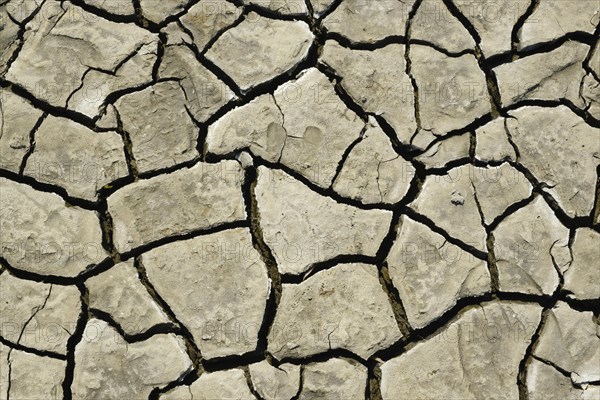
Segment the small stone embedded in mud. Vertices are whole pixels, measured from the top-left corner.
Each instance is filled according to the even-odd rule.
[[[450,200],[453,205],[460,206],[464,205],[465,200],[463,196],[460,192],[453,191],[451,196],[451,200]]]

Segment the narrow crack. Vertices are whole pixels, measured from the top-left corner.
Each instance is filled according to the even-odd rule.
[[[75,356],[76,346],[83,340],[85,328],[89,319],[89,294],[86,287],[82,284],[76,284],[80,292],[81,309],[75,330],[67,342],[67,349],[65,377],[62,384],[63,396],[64,399],[72,399],[72,386],[75,368]]]
[[[332,190],[350,154],[356,145],[357,146],[364,139],[364,135],[370,124],[366,123],[360,132],[358,137],[345,149],[339,161],[334,175],[331,181],[329,188]]]
[[[68,206],[75,206],[90,211],[97,211],[99,205],[102,201],[102,199],[108,196],[121,187],[130,182],[128,177],[118,179],[106,185],[98,190],[98,200],[94,201],[86,199],[70,196],[64,187],[36,180],[33,176],[21,175],[12,171],[0,168],[0,178],[4,178],[18,183],[28,185],[37,191],[54,194],[60,197]]]
[[[276,97],[272,94],[271,97],[280,114],[282,118],[282,122],[281,126],[285,133],[285,136],[281,150],[277,160],[278,163],[280,163],[283,156],[283,154],[285,147],[286,146],[288,137],[290,136],[287,131],[285,121],[285,115],[283,111],[277,101]]]
[[[138,17],[134,14],[128,15],[115,14],[103,9],[90,4],[84,0],[69,0],[72,4],[94,15],[109,21],[116,23],[120,23],[124,24],[131,23],[138,25],[142,28],[147,29],[140,22]]]
[[[35,134],[48,115],[47,113],[43,113],[38,119],[33,127],[29,133],[29,148],[23,157],[21,164],[19,168],[19,175],[23,175],[26,167],[27,161],[32,154],[35,150],[36,141],[35,140]]]
[[[54,359],[59,360],[66,360],[66,356],[62,354],[51,351],[41,350],[12,342],[0,336],[0,343],[8,347],[10,347],[23,352],[33,354],[40,357],[45,357]]]
[[[157,82],[159,78],[158,77],[160,67],[162,63],[167,41],[167,35],[163,32],[158,32],[158,39],[156,53],[156,59],[153,66],[151,74],[152,82]],[[140,49],[138,48],[136,52]]]
[[[48,283],[61,286],[75,285],[79,283],[83,283],[88,277],[96,275],[107,270],[113,266],[114,262],[112,258],[108,257],[97,264],[92,264],[82,273],[74,277],[68,277],[57,275],[51,275],[34,273],[29,271],[19,269],[12,266],[4,257],[0,256],[0,264],[14,276],[21,279],[37,282]]]
[[[471,122],[464,126],[453,130],[448,132],[441,136],[437,136],[430,144],[423,149],[415,149],[414,156],[419,156],[423,154],[432,149],[435,145],[440,143],[452,137],[459,136],[466,134],[471,134],[475,130],[484,126],[495,118],[491,112],[483,115],[475,119]]]
[[[413,329],[409,322],[403,303],[398,290],[393,284],[389,271],[389,267],[387,261],[390,252],[397,237],[397,233],[401,228],[403,221],[402,213],[397,209],[393,215],[388,232],[376,254],[376,262],[379,281],[383,291],[386,293],[390,304],[398,327],[403,337],[409,336]]]
[[[594,68],[591,67],[590,64],[591,61],[600,57],[600,54],[595,54],[599,52],[594,44],[590,44],[590,50],[587,55],[583,63],[583,67],[587,73],[592,75],[597,82],[600,82],[600,77]],[[597,38],[600,36],[600,23],[596,28],[595,32],[594,32],[593,36]]]
[[[311,0],[304,0],[304,3],[308,12],[309,23],[312,27],[313,26],[317,25],[317,20],[315,19],[314,10],[313,6],[312,5]]]
[[[519,394],[519,400],[529,400],[529,395],[527,386],[528,368],[533,356],[533,353],[537,344],[542,330],[547,320],[550,309],[548,307],[542,311],[540,323],[538,325],[525,352],[525,355],[519,365],[517,379],[517,383]]]
[[[404,214],[410,218],[425,225],[434,232],[439,234],[444,237],[444,239],[453,244],[459,247],[463,250],[477,258],[486,262],[488,258],[488,253],[476,248],[471,245],[467,244],[460,240],[450,236],[447,232],[435,224],[432,220],[427,217],[408,207],[404,207],[403,210]]]
[[[305,367],[302,363],[300,366],[300,371],[299,384],[298,389],[296,393],[290,400],[299,400],[300,397],[302,393],[304,385],[304,379]]]
[[[521,31],[524,25],[528,18],[532,16],[536,11],[540,3],[540,0],[531,0],[530,4],[525,11],[517,20],[517,21],[513,27],[511,34],[511,50],[512,56],[511,61],[515,61],[520,58],[518,53],[521,49]]]
[[[539,107],[552,109],[561,106],[565,106],[589,125],[595,128],[600,128],[600,119],[597,119],[585,110],[579,108],[571,101],[565,98],[561,98],[557,100],[551,100],[529,99],[521,100],[503,108],[502,111],[504,115],[509,112],[525,107]]]
[[[160,323],[155,325],[143,332],[135,334],[130,334],[126,333],[123,327],[108,313],[98,309],[90,308],[89,312],[92,317],[107,323],[111,327],[118,332],[119,335],[129,344],[142,342],[156,335],[163,334],[170,334],[181,335],[181,331],[178,326],[173,323]]]
[[[517,55],[520,58],[536,54],[548,53],[558,48],[564,44],[573,41],[586,44],[592,48],[595,44],[597,34],[591,34],[586,32],[577,31],[573,32],[566,32],[563,36],[546,42],[537,43],[524,48],[520,49]],[[511,62],[500,56],[501,63]],[[493,65],[499,64],[496,60],[492,60]]]
[[[263,6],[259,3],[246,3],[242,5],[243,13],[246,15],[253,12],[263,17],[267,18],[280,20],[287,21],[302,21],[308,24],[310,23],[310,18],[306,15],[301,13],[291,14],[282,13],[268,8]],[[276,2],[272,4],[277,4],[282,4],[282,2]]]
[[[203,0],[190,0],[184,6],[182,11],[178,12],[178,13],[167,16],[164,20],[157,24],[156,25],[158,29],[162,29],[170,23],[172,22],[179,21],[181,17],[185,16],[189,12],[191,8],[197,4],[198,4]],[[141,10],[141,3],[140,5],[140,12]]]
[[[207,124],[197,120],[186,104],[183,105],[187,114],[191,121],[195,124],[198,129],[198,136],[196,140],[196,150],[199,155],[200,162],[206,162],[207,147],[208,147],[206,143],[208,135],[208,126]],[[187,96],[183,87],[180,85],[182,91],[187,101]]]
[[[97,70],[91,67],[87,67],[89,68],[85,71],[81,77],[79,86],[74,89],[67,97],[64,104],[64,108],[68,109],[69,107],[69,103],[71,99],[75,94],[76,93],[83,88],[87,74],[91,72],[92,71],[97,71]]]
[[[139,171],[137,166],[137,162],[133,150],[133,143],[130,134],[124,129],[122,120],[119,112],[115,107],[114,110],[116,115],[117,123],[117,132],[121,137],[123,141],[124,146],[124,150],[126,162],[129,174],[133,179],[135,181],[139,180]]]
[[[366,390],[365,399],[372,400],[383,400],[381,389],[381,382],[382,374],[379,362],[373,362],[369,364],[368,373],[368,382]]]
[[[475,185],[471,179],[470,183],[473,191],[474,200],[480,217],[481,224],[484,228],[486,232],[486,246],[488,253],[486,263],[487,264],[490,276],[491,288],[492,293],[496,293],[500,291],[499,271],[497,266],[494,246],[495,238],[494,240],[493,232],[485,222],[485,218]]]
[[[345,89],[342,83],[342,77],[338,73],[328,66],[320,62],[316,64],[316,68],[322,73],[328,77],[330,81],[332,81],[336,95],[337,95],[347,108],[356,114],[367,124],[369,115],[353,98]]]
[[[204,54],[200,52],[195,43],[186,43],[179,45],[174,46],[182,46],[186,47],[191,50],[200,64],[207,69],[226,85],[238,98],[242,98],[245,94],[231,76],[227,74],[218,66],[213,62],[207,58]]]
[[[553,368],[562,375],[570,380],[572,379],[572,373],[567,370],[564,369],[557,365],[557,364],[543,358],[535,355],[530,356],[536,360],[547,365],[552,367]]]
[[[395,319],[402,336],[409,336],[413,329],[410,324],[399,293],[393,283],[389,273],[389,268],[386,262],[382,262],[378,268],[379,280],[382,288],[388,297]]]
[[[405,36],[407,40],[405,47],[404,59],[405,65],[405,73],[410,79],[413,90],[414,114],[416,125],[415,131],[411,137],[409,145],[412,145],[413,141],[422,129],[422,124],[421,120],[419,87],[416,79],[412,73],[412,62],[410,56],[412,25],[414,17],[422,3],[422,0],[416,0],[409,14],[406,25]]]
[[[353,50],[366,50],[371,51],[384,48],[391,44],[406,44],[407,40],[404,36],[392,35],[376,41],[372,42],[356,42],[338,33],[334,32],[325,32],[324,37],[325,40],[334,40],[340,45],[345,48]]]
[[[282,277],[279,271],[276,260],[270,248],[266,243],[260,224],[260,211],[256,196],[256,188],[258,176],[257,170],[253,167],[248,167],[245,172],[245,179],[243,185],[243,191],[253,244],[255,250],[259,253],[262,260],[266,267],[271,289],[265,306],[265,310],[262,323],[258,333],[258,341],[256,350],[264,355],[266,354],[268,345],[268,336],[272,326],[282,295]]]
[[[513,149],[515,153],[515,160],[517,163],[520,161],[521,157],[520,151],[517,146],[515,142],[508,126],[508,119],[511,118],[517,119],[509,115],[509,117],[505,118],[503,123],[504,127],[504,130],[507,137],[509,143]]]
[[[121,97],[138,92],[140,92],[155,85],[159,83],[168,82],[178,82],[182,80],[179,78],[172,78],[159,78],[155,80],[151,80],[140,84],[136,86],[130,86],[108,93],[99,109],[101,110],[104,109],[110,105],[114,105]],[[90,129],[99,130],[94,123],[99,119],[99,115],[92,120]],[[91,122],[85,121],[86,124]],[[90,117],[85,116],[86,119]],[[68,112],[69,110],[65,110]]]
[[[6,399],[6,400],[10,400],[10,394],[12,383],[12,362],[10,356],[12,351],[11,347],[8,352],[7,357],[6,359],[8,368],[7,375]]]
[[[477,136],[475,131],[474,130],[470,132],[469,133],[469,157],[472,164],[476,163],[476,156],[477,140]]]
[[[248,222],[245,220],[236,221],[219,224],[209,228],[202,228],[188,232],[164,237],[136,247],[128,251],[122,252],[119,255],[120,260],[123,261],[136,257],[146,252],[151,250],[173,242],[186,240],[202,236],[204,236],[220,232],[231,229],[248,227]]]
[[[281,275],[282,283],[289,284],[299,284],[306,281],[316,275],[333,268],[340,264],[353,263],[371,264],[375,265],[377,261],[376,257],[358,254],[340,254],[329,259],[311,264],[305,272],[301,274],[293,274],[287,273]]]
[[[120,262],[120,257],[117,249],[113,241],[113,233],[114,229],[112,217],[108,210],[108,206],[106,200],[102,200],[99,206],[98,214],[101,232],[102,232],[102,247],[108,252],[112,259],[115,264]]]
[[[243,366],[242,369],[244,373],[246,381],[246,383],[250,391],[254,397],[258,400],[265,400],[257,391],[253,384],[251,375],[248,366]]]
[[[350,359],[360,364],[365,367],[368,367],[368,361],[349,350],[341,348],[336,348],[332,349],[329,349],[323,352],[301,357],[285,357],[278,361],[280,364],[287,363],[298,365],[303,365],[314,363],[321,363],[332,359],[341,358],[345,358]]]
[[[596,175],[597,177],[596,182],[596,186],[594,204],[590,217],[591,217],[591,223],[592,225],[596,224],[600,224],[600,165],[598,165],[596,169]]]
[[[493,118],[497,118],[501,115],[500,111],[502,107],[502,103],[500,94],[500,90],[498,84],[496,76],[493,70],[487,65],[485,57],[478,42],[475,49],[475,56],[477,60],[479,66],[485,75],[488,94],[490,102],[491,113]]]
[[[201,54],[205,54],[227,31],[236,27],[246,19],[246,15],[243,11],[233,23],[223,28],[215,33],[207,42],[202,49],[199,49]],[[183,23],[179,22],[183,30],[193,39],[194,39],[193,33],[186,28]]]
[[[48,292],[42,304],[33,308],[31,315],[23,325],[20,333],[17,339],[17,345],[20,344],[21,338],[30,322],[31,322],[40,311],[44,309],[50,296],[51,296],[53,286],[50,285]],[[10,357],[13,351],[13,347],[9,347],[6,359],[7,359],[8,369],[7,379],[8,379],[7,385],[6,400],[10,400],[10,392],[12,380],[12,362]]]
[[[265,354],[255,350],[238,355],[234,355],[219,357],[203,360],[203,366],[206,372],[212,372],[228,370],[237,368],[241,368],[247,365],[260,362],[266,359]]]
[[[332,0],[327,9],[322,12],[320,16],[315,20],[319,23],[320,23],[326,18],[330,15],[337,10],[338,7],[342,4],[344,0]]]

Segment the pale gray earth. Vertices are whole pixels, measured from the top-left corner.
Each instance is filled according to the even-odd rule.
[[[600,400],[600,1],[591,0],[0,0],[0,400],[299,400]]]

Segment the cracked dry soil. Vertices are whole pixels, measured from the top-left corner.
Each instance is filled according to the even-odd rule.
[[[0,399],[193,400],[204,399],[539,400],[600,399],[600,2],[587,0],[0,0]]]

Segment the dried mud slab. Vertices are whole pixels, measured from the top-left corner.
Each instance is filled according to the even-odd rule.
[[[43,113],[42,111],[35,108],[27,101],[8,90],[0,89],[0,153],[1,159],[0,166],[5,169],[18,174],[25,156],[31,152],[31,145],[30,134],[38,122]]]
[[[128,343],[120,336],[116,330],[102,320],[90,319],[86,325],[82,339],[75,348],[75,368],[73,377],[72,392],[73,399],[104,398],[134,398],[142,396],[146,399],[154,388],[161,388],[176,380],[193,366],[185,351],[185,346],[181,338],[173,334],[158,334],[140,342]]]
[[[238,85],[242,91],[247,91],[253,87],[268,81],[291,70],[305,58],[306,58],[314,37],[307,24],[301,21],[284,21],[262,17],[255,13],[250,13],[245,20],[238,25],[226,31],[213,45],[206,53],[206,57],[222,68]],[[236,54],[238,59],[232,59],[230,54]],[[244,69],[239,68],[239,63],[243,63]]]
[[[518,398],[517,377],[520,363],[539,323],[541,314],[541,307],[535,305],[509,302],[492,302],[466,310],[432,336],[416,344],[402,355],[385,362],[381,367],[382,376],[381,391],[383,399],[416,398],[431,399],[454,398],[466,399],[493,398],[500,393],[507,398]]]
[[[523,174],[508,164],[504,163],[497,167],[484,168],[466,165],[449,170],[447,174],[442,176],[431,176],[426,179],[420,195],[411,205],[414,210],[427,217],[435,224],[447,232],[450,236],[460,240],[469,245],[481,250],[485,249],[487,234],[483,224],[489,225],[512,205],[526,198],[531,194],[532,186]]]
[[[442,0],[424,0],[420,4],[412,20],[411,27],[411,39],[416,41],[429,43],[451,53],[457,53],[475,49],[475,41],[466,28],[449,10]]]
[[[564,273],[571,261],[568,245],[569,232],[567,228],[563,226],[540,195],[532,203],[508,216],[494,231],[494,251],[498,268],[500,289],[504,291],[526,293],[544,294],[551,295],[559,285],[559,275]]]
[[[329,260],[339,255],[356,255],[375,256],[390,227],[392,213],[384,210],[365,210],[337,202],[331,198],[317,194],[299,181],[282,171],[259,167],[256,189],[256,201],[261,218],[259,222],[265,241],[273,253],[279,271],[284,274],[301,274],[311,269],[314,264]]]
[[[580,92],[580,87],[586,73],[583,67],[583,63],[590,50],[589,46],[576,42],[567,42],[555,50],[546,53],[534,54],[500,66],[493,70],[497,79],[502,105],[506,107],[528,100],[545,100],[566,99],[576,104],[581,108],[585,108]]]
[[[332,185],[333,190],[343,196],[358,200],[364,204],[373,204],[384,203],[391,204],[398,203],[407,193],[415,173],[415,169],[412,164],[404,159],[394,151],[391,141],[374,119],[370,119],[369,123],[360,140],[350,151]]]
[[[465,0],[458,0],[454,2],[462,15],[465,17],[475,30],[480,39],[480,46],[484,56],[489,57],[496,54],[507,52],[511,50],[511,35],[513,28],[519,19],[526,11],[530,3],[528,0],[497,0],[493,1],[489,0],[477,0],[473,1]]]
[[[98,197],[98,191],[113,182],[129,175],[123,140],[119,134],[113,131],[98,133],[68,119],[49,116],[39,125],[35,133],[35,148],[27,159],[23,173],[41,182],[57,185],[65,189],[70,196],[95,201]]]
[[[202,400],[225,399],[254,400],[255,398],[248,387],[246,377],[244,373],[241,369],[230,369],[230,370],[207,373],[202,374],[197,380],[187,387],[181,386],[174,389],[161,396],[161,400]]]
[[[0,277],[0,288],[1,334],[2,338],[15,345],[20,345],[37,350],[50,352],[63,355],[67,354],[67,345],[77,324],[81,310],[80,292],[76,287],[55,285],[25,280],[16,278],[8,273],[3,273]]]
[[[279,13],[283,15],[306,15],[308,12],[307,3],[303,0],[243,0],[244,3],[254,5],[265,8],[272,11]]]
[[[0,177],[0,242],[2,246],[2,255],[11,266],[17,269],[41,275],[75,277],[107,258],[108,254],[102,245],[102,235],[100,223],[97,213],[78,207],[68,206],[62,198],[56,194],[37,191],[28,185],[14,182]]]
[[[132,260],[115,265],[109,270],[86,281],[86,286],[88,290],[88,301],[89,307],[107,314],[120,326],[127,335],[140,335],[159,325],[170,324],[169,318],[148,292],[139,279],[138,272]]]
[[[600,371],[598,367],[600,360],[600,338],[599,334],[600,330],[598,323],[592,312],[579,312],[573,309],[563,302],[558,302],[550,311],[547,319],[540,333],[540,338],[533,352],[534,356],[540,360],[547,362],[570,374],[573,383],[579,386],[598,381],[600,377]]]
[[[525,21],[520,32],[521,46],[532,46],[539,43],[552,41],[573,32],[580,32],[593,33],[597,26],[600,16],[600,6],[594,0],[570,1],[544,0],[539,2],[536,12]]]
[[[565,106],[549,107],[523,107],[510,113],[513,118],[508,119],[508,130],[515,145],[519,150],[520,156],[519,161],[526,168],[540,181],[547,185],[547,191],[552,194],[563,210],[571,217],[589,215],[593,207],[595,195],[596,170],[600,156],[600,130],[591,126]]]
[[[590,300],[600,298],[600,271],[597,267],[598,260],[600,260],[600,234],[592,229],[586,228],[576,229],[571,251],[573,259],[568,269],[564,275],[564,285],[563,289],[572,293],[572,297],[583,300],[585,299]]]
[[[40,356],[6,346],[0,342],[0,398],[5,399],[11,398],[16,399],[33,399],[40,398],[51,400],[58,400],[63,398],[63,394],[62,383],[65,376],[66,362],[61,360]],[[39,367],[43,364],[43,369]]]
[[[147,68],[132,58],[143,49],[156,53],[157,36],[133,24],[123,24],[109,21],[88,12],[70,3],[45,2],[38,14],[44,18],[37,17],[31,20],[25,33],[24,43],[19,55],[6,74],[6,79],[22,86],[38,98],[58,107],[69,107],[93,117],[98,113],[97,109],[83,110],[79,106],[67,104],[71,95],[79,89],[85,87],[88,72],[102,72],[108,88],[91,85],[90,90],[94,94],[88,94],[83,100],[84,106],[91,99],[98,98],[104,100],[117,86],[120,90],[125,86],[134,87],[151,78],[151,67],[156,54],[146,60]],[[128,70],[123,76],[119,75],[121,69]]]
[[[303,386],[299,398],[305,400],[314,400],[326,398],[336,398],[352,400],[364,398],[367,378],[367,372],[366,367],[352,360],[334,358],[324,362],[310,364],[305,367],[303,375]],[[340,382],[345,382],[341,386]]]
[[[108,199],[108,209],[113,219],[114,228],[113,235],[115,245],[119,251],[124,252],[169,236],[189,234],[194,231],[211,228],[218,225],[245,219],[244,201],[241,190],[242,177],[239,165],[236,161],[225,161],[218,164],[210,164],[200,163],[191,168],[187,168],[145,180],[141,180],[114,193]]]
[[[179,83],[174,81],[159,83],[143,90],[122,97],[115,104],[123,129],[129,134],[131,141],[131,149],[139,172],[146,172],[168,167],[190,161],[199,155],[196,148],[199,129],[185,108],[186,102],[186,95]]]
[[[284,117],[275,100],[271,94],[266,94],[256,98],[247,104],[237,107],[209,126],[206,142],[208,154],[225,155],[241,149],[248,148],[253,154],[271,162],[278,162],[280,158],[287,136],[283,125]]]
[[[422,328],[436,319],[453,306],[461,298],[477,296],[490,291],[491,280],[486,263],[458,247],[449,243],[440,235],[435,233],[426,226],[403,216],[394,244],[387,259],[392,282],[397,288],[402,299],[410,325],[416,328]],[[431,293],[437,293],[434,298]]]
[[[297,285],[291,284],[283,284],[281,301],[269,337],[269,351],[277,359],[306,357],[325,352],[331,349],[345,349],[366,359],[376,352],[389,346],[401,337],[392,309],[387,296],[380,286],[375,266],[364,264],[341,264],[320,273]]]
[[[365,111],[373,113],[382,117],[393,127],[399,140],[404,143],[409,143],[417,128],[415,109],[415,100],[412,83],[406,71],[405,55],[405,46],[401,44],[391,44],[375,50],[352,50],[344,47],[332,40],[328,40],[324,46],[319,62],[331,69],[341,76],[341,85],[348,93],[356,104],[360,105]]]
[[[466,126],[490,112],[490,102],[485,75],[478,65],[477,60],[472,54],[466,54],[459,57],[449,57],[435,49],[420,45],[413,45],[410,50],[411,68],[419,93],[420,130],[415,137],[411,139],[411,143],[418,147],[427,147],[436,136],[442,136],[452,131]]]
[[[316,184],[322,187],[329,187],[336,173],[339,163],[347,149],[360,135],[365,123],[339,98],[334,89],[332,82],[322,73],[315,68],[310,68],[295,81],[289,82],[277,88],[273,96],[283,116],[283,127],[286,133],[286,138],[281,154],[280,163],[301,174]]]
[[[530,399],[535,400],[540,400],[555,397],[567,400],[590,400],[600,398],[600,387],[596,386],[586,385],[579,386],[574,383],[569,376],[566,376],[561,372],[552,366],[540,361],[534,359],[529,366],[527,374],[528,378],[528,388],[527,392]]]
[[[191,332],[205,359],[245,354],[256,348],[268,296],[271,289],[267,274],[267,270],[258,253],[254,248],[248,230],[239,228],[182,241],[178,241],[152,250],[142,255],[140,260],[147,273],[148,278],[158,294],[171,308],[176,317]],[[172,287],[177,287],[178,291],[173,291]]]
[[[400,36],[405,34],[405,25],[408,20],[408,16],[414,2],[413,0],[403,1],[379,1],[343,0],[339,6],[324,19],[323,25],[328,32],[332,32],[340,35],[352,42],[360,42],[373,43],[384,39],[390,36]],[[389,22],[394,20],[394,24]]]
[[[260,361],[262,362],[251,364],[248,366],[253,388],[264,400],[291,399],[298,393],[300,386],[301,367],[299,365],[287,364],[282,364],[276,367],[273,366],[266,361]]]

